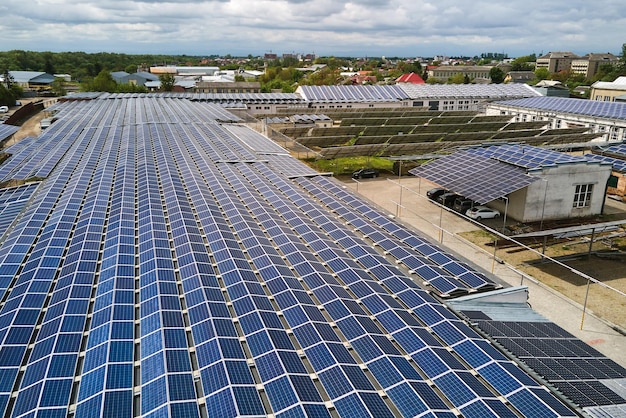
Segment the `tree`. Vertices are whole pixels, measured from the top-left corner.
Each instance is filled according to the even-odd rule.
[[[169,73],[167,73],[159,75],[159,80],[161,84],[160,89],[161,91],[170,92],[173,90],[175,82],[175,78],[173,74]]]
[[[65,80],[61,77],[55,77],[55,79],[51,84],[51,89],[55,96],[65,96],[67,93]]]
[[[464,84],[466,81],[466,75],[465,75],[462,73],[458,73],[448,78],[448,84]]]
[[[622,52],[618,62],[617,67],[618,71],[622,74],[626,74],[626,44],[625,42],[622,46]]]
[[[503,83],[505,78],[505,74],[503,70],[501,68],[497,67],[492,67],[490,70],[489,75],[492,83],[494,83],[498,84]]]
[[[0,84],[0,105],[10,106],[14,105],[17,98],[21,96],[21,87],[15,83],[13,78],[7,68],[3,72],[3,83]]]
[[[86,91],[113,92],[117,91],[117,84],[112,77],[111,73],[105,70],[101,70],[99,74],[90,82],[86,83],[83,87]]]
[[[515,59],[511,62],[511,71],[534,71],[534,64],[536,60],[536,56],[534,55],[522,56]]]
[[[542,80],[546,80],[550,78],[550,73],[548,69],[546,68],[538,68],[535,72],[535,79],[537,82]]]

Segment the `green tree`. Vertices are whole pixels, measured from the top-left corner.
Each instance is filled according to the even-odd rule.
[[[175,78],[173,74],[169,73],[166,73],[159,75],[159,80],[161,84],[160,89],[161,91],[170,92],[173,90],[175,82]]]
[[[617,68],[620,74],[626,74],[626,44],[625,42],[622,46],[622,52],[618,63]]]
[[[461,73],[458,73],[448,78],[448,84],[464,84],[466,80],[466,75],[465,75]]]
[[[110,72],[105,70],[101,70],[99,74],[90,82],[86,83],[83,87],[86,91],[111,92],[117,92],[117,84],[112,77]]]
[[[492,67],[490,70],[489,75],[492,83],[494,83],[498,84],[503,83],[505,78],[505,74],[503,70],[501,68],[497,67]]]
[[[511,62],[511,71],[534,71],[534,64],[536,60],[536,56],[533,54],[531,55],[518,57]]]
[[[67,93],[65,80],[61,77],[55,77],[55,80],[51,83],[51,87],[52,91],[55,95],[56,96],[65,96]]]
[[[550,79],[550,73],[548,69],[546,68],[538,68],[535,72],[535,82],[540,82],[538,81]]]

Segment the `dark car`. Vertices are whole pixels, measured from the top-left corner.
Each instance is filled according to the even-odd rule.
[[[454,200],[461,196],[457,194],[452,192],[448,192],[448,193],[441,194],[437,199],[438,202],[447,207],[452,208],[454,202]]]
[[[356,179],[367,178],[374,178],[378,177],[379,173],[379,171],[375,169],[371,168],[363,168],[361,169],[353,172],[352,177],[352,178]]]
[[[474,204],[475,203],[471,200],[463,197],[459,197],[455,199],[453,204],[452,209],[462,214],[465,214],[467,210],[471,208]]]
[[[449,193],[449,190],[442,188],[434,188],[429,190],[428,190],[426,194],[429,199],[437,201],[438,197],[445,193]]]

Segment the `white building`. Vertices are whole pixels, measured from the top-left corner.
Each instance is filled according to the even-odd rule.
[[[618,142],[626,140],[626,103],[593,101],[582,99],[543,96],[539,97],[490,103],[486,110],[486,115],[510,115],[515,117],[516,121],[548,121],[553,129],[564,128],[588,128],[589,132],[598,133],[598,142]]]

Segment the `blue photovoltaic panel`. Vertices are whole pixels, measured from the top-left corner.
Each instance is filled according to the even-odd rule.
[[[567,164],[584,163],[588,160],[583,156],[576,156],[551,150],[525,145],[501,145],[471,148],[468,152],[475,155],[479,155],[524,168],[529,169],[554,166],[561,164]]]
[[[540,179],[529,175],[526,170],[520,166],[501,161],[489,155],[482,155],[472,149],[455,153],[435,160],[424,165],[410,170],[411,174],[425,178],[439,185],[462,195],[480,204],[484,204],[530,185]]]
[[[626,160],[613,157],[608,155],[594,154],[585,154],[585,158],[590,161],[611,164],[613,171],[622,172],[622,173],[626,172]]]
[[[0,141],[3,141],[8,138],[14,134],[20,129],[19,126],[16,126],[3,123],[0,123]]]
[[[31,194],[35,191],[39,184],[39,182],[29,184],[6,189],[0,189],[0,236],[4,235],[7,229],[19,214],[22,210],[30,198]]]
[[[536,97],[503,101],[498,103],[500,104],[537,110],[567,113],[571,113],[581,115],[620,119],[626,118],[626,104],[618,102],[596,101],[572,98],[553,97],[541,96]]]
[[[193,94],[100,94],[56,105],[58,120],[36,140],[27,140],[13,151],[23,164],[7,160],[0,167],[7,176],[42,174],[47,180],[19,188],[26,203],[5,231],[0,250],[0,415],[26,417],[36,410],[41,416],[187,416],[332,416],[454,415],[457,410],[512,412],[502,393],[477,378],[483,368],[497,361],[531,396],[518,400],[533,411],[567,410],[553,394],[534,393],[540,386],[506,368],[502,355],[381,253],[371,247],[374,238],[409,263],[409,256],[431,266],[437,280],[448,280],[456,289],[469,268],[395,223],[347,198],[336,199],[322,179],[304,181],[311,173],[281,154],[262,154],[270,148],[245,146],[251,134],[242,127],[225,128],[220,121],[238,122],[238,118]],[[367,222],[351,227],[326,208],[330,205],[347,217],[354,206]],[[383,92],[393,96],[394,89],[355,89],[372,100],[384,100]],[[0,203],[18,202],[17,190],[0,192]]]

